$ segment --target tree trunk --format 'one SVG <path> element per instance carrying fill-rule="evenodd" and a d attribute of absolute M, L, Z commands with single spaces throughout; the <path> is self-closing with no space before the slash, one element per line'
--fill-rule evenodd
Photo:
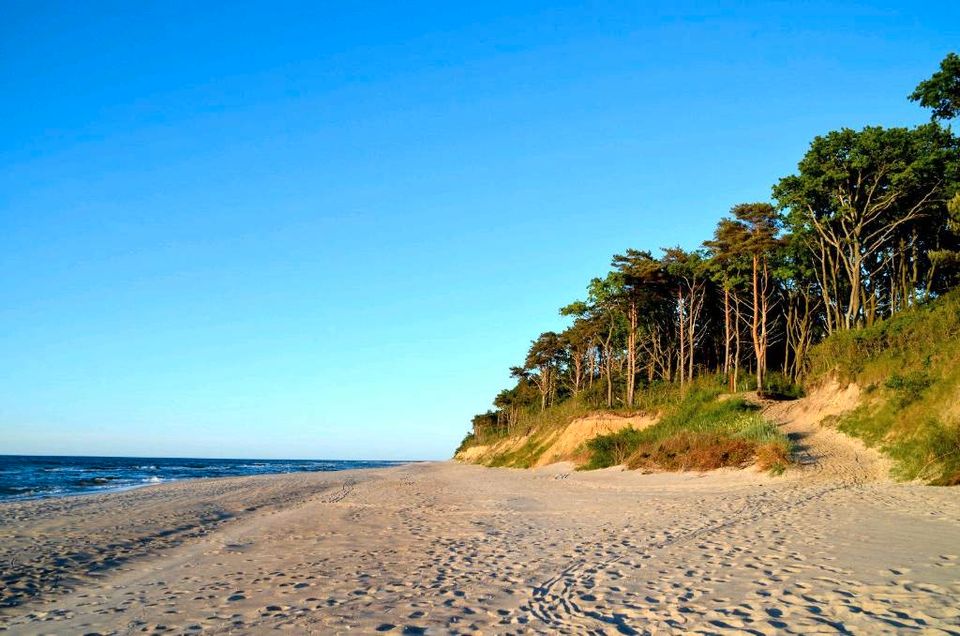
<path fill-rule="evenodd" d="M 613 364 L 611 343 L 614 327 L 612 322 L 607 332 L 607 337 L 604 343 L 604 365 L 606 374 L 607 392 L 607 407 L 612 409 L 613 403 L 612 365 Z"/>
<path fill-rule="evenodd" d="M 725 284 L 724 287 L 724 353 L 723 374 L 729 378 L 730 368 L 730 346 L 731 342 L 730 321 L 730 313 L 729 290 Z"/>
<path fill-rule="evenodd" d="M 682 292 L 678 287 L 677 296 L 677 308 L 679 328 L 679 342 L 680 346 L 678 372 L 680 385 L 682 390 L 684 383 L 686 356 L 685 319 L 684 315 L 685 303 Z"/>
<path fill-rule="evenodd" d="M 736 327 L 734 334 L 735 341 L 733 362 L 732 383 L 732 392 L 736 393 L 738 390 L 738 378 L 741 347 L 741 320 L 739 299 L 735 299 L 734 307 L 735 315 L 734 320 Z"/>
<path fill-rule="evenodd" d="M 760 314 L 761 310 L 760 303 L 759 272 L 759 256 L 755 254 L 752 259 L 752 295 L 753 301 L 751 327 L 751 333 L 755 357 L 757 363 L 756 368 L 756 380 L 758 393 L 762 393 L 763 387 L 762 353 L 761 349 L 760 332 Z"/>
<path fill-rule="evenodd" d="M 636 302 L 631 301 L 628 308 L 629 329 L 627 347 L 626 399 L 627 406 L 632 408 L 634 401 L 635 380 L 636 372 L 636 338 L 638 318 Z"/>
<path fill-rule="evenodd" d="M 761 298 L 760 297 L 761 307 L 760 317 L 761 319 L 760 344 L 758 360 L 758 392 L 762 392 L 764 379 L 767 365 L 766 361 L 769 337 L 768 332 L 769 300 L 769 279 L 768 263 L 765 256 L 763 260 Z"/>

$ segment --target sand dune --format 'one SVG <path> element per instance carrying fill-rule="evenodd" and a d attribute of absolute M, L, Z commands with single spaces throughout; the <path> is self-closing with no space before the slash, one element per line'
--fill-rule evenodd
<path fill-rule="evenodd" d="M 577 418 L 563 426 L 551 431 L 538 440 L 538 444 L 544 449 L 532 466 L 539 467 L 576 458 L 585 442 L 598 436 L 616 432 L 628 427 L 640 430 L 656 423 L 658 415 L 652 414 L 623 415 L 615 413 L 599 413 Z M 522 449 L 530 439 L 529 435 L 507 437 L 488 445 L 474 445 L 456 454 L 456 459 L 468 463 L 489 464 L 489 459 Z"/>
<path fill-rule="evenodd" d="M 628 427 L 641 430 L 657 422 L 657 417 L 653 415 L 622 416 L 614 414 L 598 414 L 575 419 L 560 431 L 535 464 L 536 467 L 542 467 L 573 456 L 586 442 L 598 436 L 617 432 Z"/>

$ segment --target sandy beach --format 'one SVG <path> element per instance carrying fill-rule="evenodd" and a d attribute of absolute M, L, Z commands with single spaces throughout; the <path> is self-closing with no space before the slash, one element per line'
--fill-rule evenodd
<path fill-rule="evenodd" d="M 826 429 L 807 438 L 805 465 L 776 478 L 750 470 L 646 475 L 614 469 L 580 474 L 561 464 L 530 471 L 486 468 L 449 463 L 414 464 L 386 469 L 189 481 L 106 495 L 9 504 L 0 507 L 0 554 L 3 608 L 0 621 L 9 633 L 256 633 L 279 628 L 296 633 L 779 633 L 960 633 L 960 499 L 956 490 L 890 483 L 876 476 L 876 456 Z"/>

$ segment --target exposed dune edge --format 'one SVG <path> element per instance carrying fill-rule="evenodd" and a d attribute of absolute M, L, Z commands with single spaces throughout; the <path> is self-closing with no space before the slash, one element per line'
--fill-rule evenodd
<path fill-rule="evenodd" d="M 798 447 L 797 459 L 800 465 L 811 462 L 811 457 L 816 455 L 818 469 L 833 474 L 855 473 L 860 481 L 880 481 L 889 479 L 892 461 L 877 450 L 866 446 L 861 440 L 846 435 L 835 429 L 832 422 L 862 404 L 863 393 L 856 383 L 842 384 L 833 378 L 828 378 L 815 387 L 803 398 L 787 401 L 761 400 L 751 393 L 745 396 L 761 405 L 766 418 L 778 424 L 783 431 L 794 439 Z M 495 465 L 511 454 L 526 451 L 536 458 L 528 464 L 532 469 L 560 462 L 577 462 L 583 459 L 584 443 L 600 435 L 612 433 L 628 427 L 643 429 L 656 423 L 659 416 L 647 414 L 624 416 L 612 413 L 597 413 L 586 417 L 577 418 L 564 427 L 545 432 L 533 431 L 527 435 L 508 437 L 493 444 L 472 446 L 456 454 L 454 459 L 463 463 Z"/>
<path fill-rule="evenodd" d="M 862 392 L 859 386 L 853 382 L 842 386 L 835 378 L 830 378 L 811 390 L 807 396 L 799 399 L 772 403 L 779 408 L 767 408 L 765 413 L 769 416 L 788 416 L 792 419 L 810 426 L 823 426 L 828 424 L 830 419 L 844 414 L 856 408 L 860 404 Z"/>
<path fill-rule="evenodd" d="M 540 467 L 558 462 L 575 460 L 584 443 L 600 435 L 616 432 L 628 427 L 643 429 L 657 422 L 657 416 L 649 414 L 637 414 L 626 416 L 613 413 L 599 413 L 575 419 L 565 426 L 544 434 L 542 439 L 537 440 L 537 446 L 543 449 L 530 467 Z M 509 437 L 490 445 L 478 445 L 472 446 L 455 455 L 454 459 L 463 463 L 486 464 L 497 458 L 520 450 L 537 436 L 537 432 L 529 435 Z"/>
<path fill-rule="evenodd" d="M 617 432 L 628 427 L 640 430 L 656 423 L 657 417 L 653 415 L 644 414 L 629 416 L 620 416 L 612 414 L 598 414 L 576 419 L 559 432 L 556 438 L 535 463 L 533 467 L 539 467 L 571 459 L 586 442 L 600 435 Z"/>

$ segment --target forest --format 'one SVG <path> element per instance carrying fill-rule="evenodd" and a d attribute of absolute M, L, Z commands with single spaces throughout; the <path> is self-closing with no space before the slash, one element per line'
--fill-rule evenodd
<path fill-rule="evenodd" d="M 640 409 L 642 396 L 666 384 L 681 391 L 704 376 L 718 377 L 729 392 L 756 390 L 762 395 L 790 394 L 808 369 L 810 348 L 832 335 L 868 327 L 944 295 L 960 281 L 960 141 L 949 125 L 960 113 L 960 57 L 950 52 L 930 78 L 921 81 L 909 98 L 931 112 L 930 122 L 910 128 L 877 126 L 831 131 L 814 138 L 794 173 L 773 184 L 771 200 L 733 204 L 697 250 L 667 247 L 657 252 L 630 248 L 612 257 L 610 271 L 589 281 L 583 296 L 558 310 L 571 321 L 564 331 L 540 333 L 510 372 L 516 383 L 495 396 L 492 409 L 473 418 L 471 437 L 476 440 L 512 434 L 543 413 L 570 403 L 598 409 Z"/>

